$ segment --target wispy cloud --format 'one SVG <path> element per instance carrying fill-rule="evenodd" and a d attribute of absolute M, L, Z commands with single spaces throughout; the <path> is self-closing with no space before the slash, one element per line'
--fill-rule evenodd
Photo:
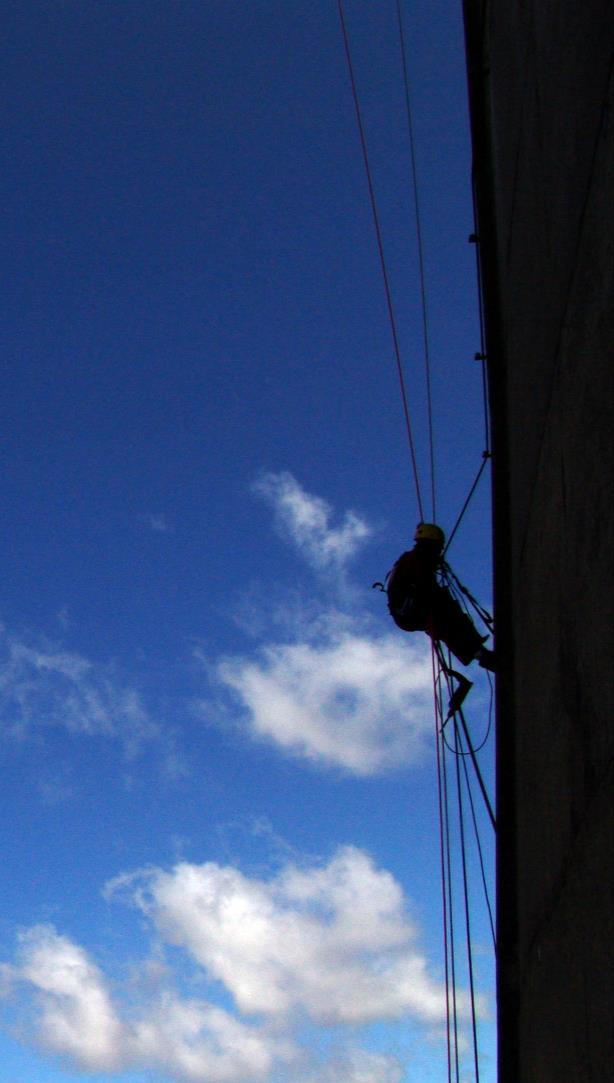
<path fill-rule="evenodd" d="M 63 631 L 67 631 L 71 627 L 72 621 L 70 612 L 67 606 L 63 606 L 57 613 L 56 617 L 58 624 Z"/>
<path fill-rule="evenodd" d="M 77 796 L 78 790 L 73 781 L 71 772 L 61 765 L 53 767 L 46 764 L 37 775 L 37 789 L 41 799 L 44 804 L 51 807 L 61 805 L 73 800 Z"/>
<path fill-rule="evenodd" d="M 154 532 L 159 533 L 170 534 L 175 532 L 174 526 L 170 523 L 165 515 L 161 513 L 145 513 L 140 516 L 140 520 Z"/>
<path fill-rule="evenodd" d="M 111 737 L 120 741 L 129 754 L 134 753 L 142 742 L 159 735 L 159 728 L 150 719 L 139 692 L 121 681 L 110 666 L 97 665 L 80 655 L 45 643 L 33 646 L 2 631 L 0 635 L 0 715 L 7 733 L 20 737 L 46 726 L 58 726 L 73 734 Z"/>
<path fill-rule="evenodd" d="M 265 645 L 255 657 L 236 657 L 221 661 L 216 669 L 220 682 L 234 694 L 243 709 L 243 723 L 254 737 L 268 740 L 287 752 L 325 766 L 336 766 L 362 777 L 421 760 L 432 723 L 432 675 L 430 655 L 424 643 L 414 643 L 394 635 L 371 637 L 344 629 L 338 632 L 330 631 L 316 640 Z"/>
<path fill-rule="evenodd" d="M 324 569 L 341 566 L 351 559 L 360 547 L 370 536 L 372 531 L 366 520 L 353 511 L 346 511 L 341 524 L 335 527 L 331 525 L 332 508 L 326 501 L 305 491 L 290 472 L 263 474 L 252 487 L 255 494 L 265 499 L 274 508 L 276 523 L 281 532 L 292 541 L 311 565 L 317 569 Z"/>

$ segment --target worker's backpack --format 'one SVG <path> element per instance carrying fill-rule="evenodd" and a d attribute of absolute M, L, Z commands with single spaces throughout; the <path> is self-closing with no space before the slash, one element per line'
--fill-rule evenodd
<path fill-rule="evenodd" d="M 386 578 L 386 589 L 389 611 L 397 626 L 406 631 L 424 630 L 427 619 L 427 612 L 426 599 L 422 600 L 417 595 L 416 586 L 404 576 L 398 560 Z"/>

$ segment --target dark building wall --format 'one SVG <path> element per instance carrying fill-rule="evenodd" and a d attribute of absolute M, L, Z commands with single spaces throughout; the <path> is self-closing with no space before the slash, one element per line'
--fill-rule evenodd
<path fill-rule="evenodd" d="M 502 668 L 498 680 L 498 868 L 500 1083 L 542 1083 L 610 1079 L 614 1062 L 614 981 L 613 640 L 612 627 L 614 519 L 612 459 L 614 328 L 614 8 L 604 0 L 464 0 L 480 244 L 483 269 L 492 409 L 497 643 Z"/>

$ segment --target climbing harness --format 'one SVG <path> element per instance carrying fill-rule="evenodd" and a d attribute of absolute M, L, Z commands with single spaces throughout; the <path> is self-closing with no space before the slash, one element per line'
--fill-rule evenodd
<path fill-rule="evenodd" d="M 444 611 L 449 622 L 452 618 L 457 627 L 456 637 L 475 633 L 476 638 L 482 642 L 489 636 L 479 636 L 473 625 L 466 599 L 492 635 L 493 629 L 493 618 L 461 582 L 446 562 L 441 560 L 435 571 L 433 588 L 421 591 L 413 582 L 403 582 L 403 572 L 396 573 L 402 558 L 398 559 L 383 581 L 375 581 L 371 587 L 387 595 L 388 609 L 397 626 L 406 632 L 425 631 L 437 641 L 436 626 L 438 621 L 433 621 L 434 613 Z M 459 659 L 466 665 L 476 655 L 467 653 L 467 659 L 459 652 Z M 429 603 L 434 607 L 433 616 L 429 617 Z M 475 640 L 477 649 L 479 642 Z"/>

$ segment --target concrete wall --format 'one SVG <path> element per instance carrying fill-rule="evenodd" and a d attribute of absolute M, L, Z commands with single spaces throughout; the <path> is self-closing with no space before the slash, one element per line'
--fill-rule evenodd
<path fill-rule="evenodd" d="M 464 0 L 493 420 L 497 647 L 503 658 L 498 690 L 499 938 L 500 1083 L 610 1081 L 614 1063 L 614 861 L 613 598 L 614 504 L 612 460 L 614 341 L 614 9 L 610 0 Z"/>

